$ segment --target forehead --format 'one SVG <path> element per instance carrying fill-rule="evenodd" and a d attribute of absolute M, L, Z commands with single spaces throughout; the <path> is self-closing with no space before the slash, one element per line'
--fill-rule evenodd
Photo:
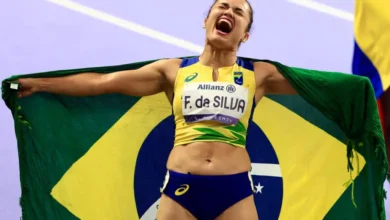
<path fill-rule="evenodd" d="M 215 5 L 223 4 L 225 5 L 229 5 L 229 6 L 234 8 L 238 8 L 244 11 L 250 11 L 250 8 L 248 2 L 245 0 L 217 0 L 216 4 Z"/>

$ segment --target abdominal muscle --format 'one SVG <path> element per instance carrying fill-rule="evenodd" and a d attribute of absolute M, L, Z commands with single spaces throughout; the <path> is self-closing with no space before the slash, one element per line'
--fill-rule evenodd
<path fill-rule="evenodd" d="M 217 142 L 198 142 L 174 147 L 169 156 L 166 169 L 181 173 L 190 173 L 196 175 L 227 175 L 250 171 L 251 165 L 250 159 L 247 151 L 243 148 L 233 146 L 228 144 Z"/>

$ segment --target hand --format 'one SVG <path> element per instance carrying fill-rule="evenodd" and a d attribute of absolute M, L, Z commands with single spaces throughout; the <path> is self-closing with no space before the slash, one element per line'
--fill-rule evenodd
<path fill-rule="evenodd" d="M 21 78 L 23 79 L 18 79 L 17 81 L 20 85 L 21 87 L 17 95 L 20 98 L 29 96 L 38 91 L 37 88 L 37 86 L 35 82 L 35 79 L 31 78 Z"/>

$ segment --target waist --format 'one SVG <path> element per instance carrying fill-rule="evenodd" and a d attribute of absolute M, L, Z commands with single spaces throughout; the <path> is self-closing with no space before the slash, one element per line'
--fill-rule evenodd
<path fill-rule="evenodd" d="M 238 148 L 228 144 L 217 142 L 198 142 L 174 147 L 169 156 L 167 165 L 167 169 L 182 173 L 190 173 L 196 175 L 226 175 L 250 171 L 251 164 L 249 156 L 247 152 L 244 148 Z"/>

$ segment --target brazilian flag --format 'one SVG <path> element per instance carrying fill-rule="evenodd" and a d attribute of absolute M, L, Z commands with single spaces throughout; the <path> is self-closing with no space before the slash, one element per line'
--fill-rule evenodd
<path fill-rule="evenodd" d="M 57 71 L 15 76 L 3 81 L 3 98 L 14 118 L 20 165 L 20 178 L 22 189 L 21 203 L 24 220 L 137 220 L 154 220 L 158 208 L 160 191 L 166 171 L 165 164 L 173 144 L 174 126 L 171 107 L 163 93 L 145 97 L 133 97 L 115 94 L 86 97 L 73 97 L 43 93 L 38 93 L 26 98 L 18 99 L 15 91 L 10 86 L 10 82 L 20 77 L 54 77 L 86 72 L 106 73 L 130 69 L 136 69 L 154 61 L 148 61 L 126 65 Z M 345 74 L 320 72 L 289 67 L 273 62 L 301 95 L 272 95 L 264 97 L 257 106 L 248 133 L 247 146 L 252 162 L 252 174 L 256 192 L 254 196 L 260 219 L 343 220 L 368 220 L 385 219 L 383 185 L 388 165 L 377 111 L 374 92 L 369 81 L 364 78 Z M 331 96 L 336 100 L 325 99 Z"/>

